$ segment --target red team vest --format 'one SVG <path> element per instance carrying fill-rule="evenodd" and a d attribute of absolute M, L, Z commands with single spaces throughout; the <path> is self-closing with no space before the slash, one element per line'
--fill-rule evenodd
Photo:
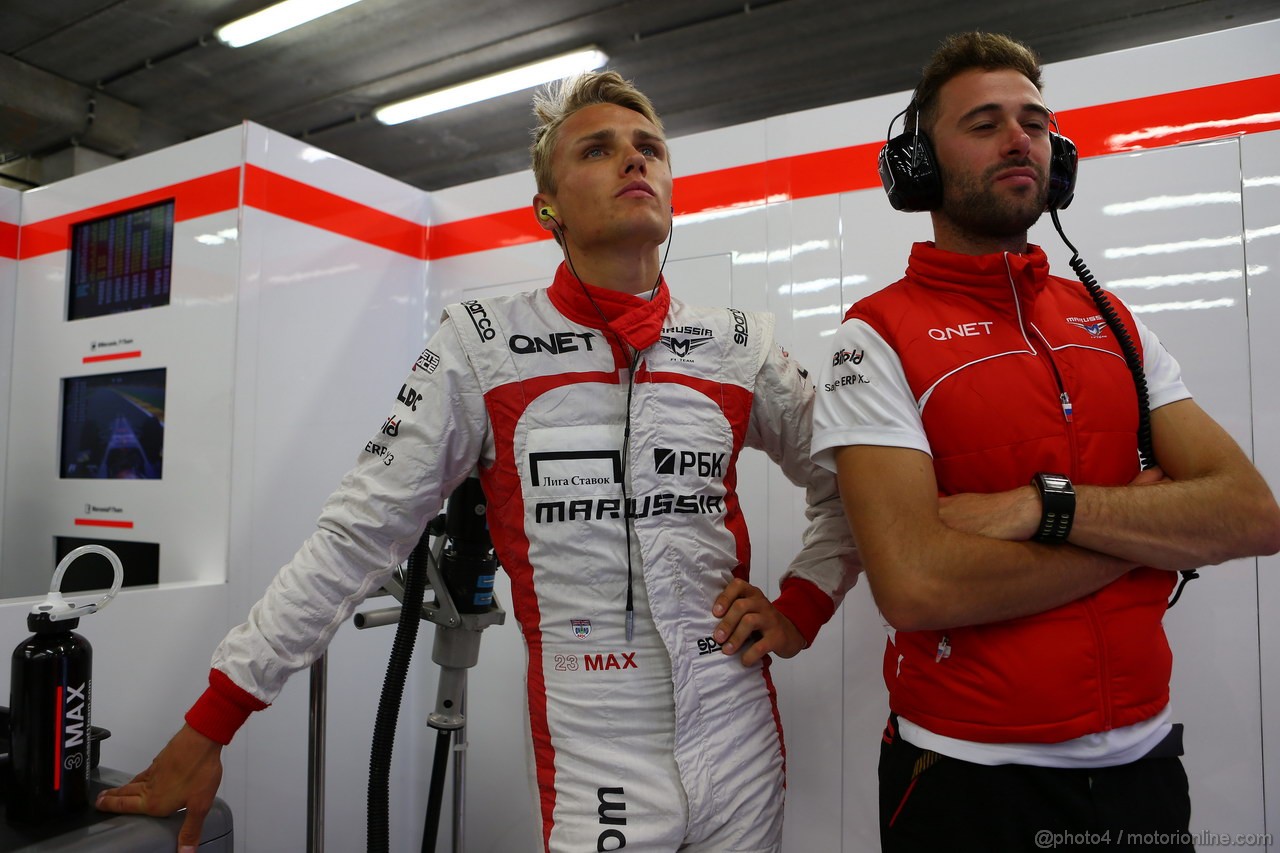
<path fill-rule="evenodd" d="M 992 493 L 1027 485 L 1036 472 L 1066 473 L 1076 484 L 1115 486 L 1129 483 L 1138 472 L 1136 391 L 1117 342 L 1081 283 L 1049 275 L 1046 255 L 1033 245 L 1026 255 L 961 256 L 916 243 L 904 279 L 854 304 L 845 317 L 865 321 L 897 352 L 922 416 L 941 494 Z M 1142 722 L 1168 703 L 1172 656 L 1161 622 L 1176 575 L 1142 567 L 1084 598 L 1046 612 L 998 623 L 940 631 L 896 632 L 886 647 L 884 674 L 893 711 L 940 735 L 980 742 L 1056 742 Z M 1140 350 L 1131 314 L 1113 297 L 1112 304 Z M 939 642 L 947 636 L 951 657 L 938 661 Z"/>

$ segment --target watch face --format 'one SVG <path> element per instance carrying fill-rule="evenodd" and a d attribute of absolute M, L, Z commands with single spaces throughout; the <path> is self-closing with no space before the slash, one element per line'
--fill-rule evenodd
<path fill-rule="evenodd" d="M 1043 481 L 1046 487 L 1058 491 L 1062 491 L 1066 489 L 1070 486 L 1070 482 L 1067 478 L 1057 475 L 1042 475 Z"/>

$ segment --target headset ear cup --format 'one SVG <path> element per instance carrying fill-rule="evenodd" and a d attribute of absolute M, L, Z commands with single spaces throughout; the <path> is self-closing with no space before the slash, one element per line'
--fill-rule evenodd
<path fill-rule="evenodd" d="M 1049 184 L 1046 207 L 1050 210 L 1065 209 L 1073 200 L 1078 168 L 1078 153 L 1076 145 L 1068 138 L 1055 132 L 1050 132 L 1051 154 L 1049 174 Z"/>
<path fill-rule="evenodd" d="M 878 160 L 878 166 L 882 184 L 894 209 L 909 212 L 934 210 L 942 205 L 942 185 L 933 151 L 927 138 L 923 133 L 906 132 L 888 140 L 881 150 Z"/>

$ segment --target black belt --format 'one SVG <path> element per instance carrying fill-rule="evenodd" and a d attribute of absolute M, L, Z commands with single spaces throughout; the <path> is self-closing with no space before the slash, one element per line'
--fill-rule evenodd
<path fill-rule="evenodd" d="M 1139 760 L 1145 759 L 1179 757 L 1184 754 L 1183 743 L 1183 723 L 1173 723 L 1167 735 Z"/>

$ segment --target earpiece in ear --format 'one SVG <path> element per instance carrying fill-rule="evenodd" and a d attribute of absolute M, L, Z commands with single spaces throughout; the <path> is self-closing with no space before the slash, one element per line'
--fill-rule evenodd
<path fill-rule="evenodd" d="M 538 212 L 539 219 L 543 221 L 553 220 L 556 215 L 555 209 L 545 206 L 540 208 Z"/>

